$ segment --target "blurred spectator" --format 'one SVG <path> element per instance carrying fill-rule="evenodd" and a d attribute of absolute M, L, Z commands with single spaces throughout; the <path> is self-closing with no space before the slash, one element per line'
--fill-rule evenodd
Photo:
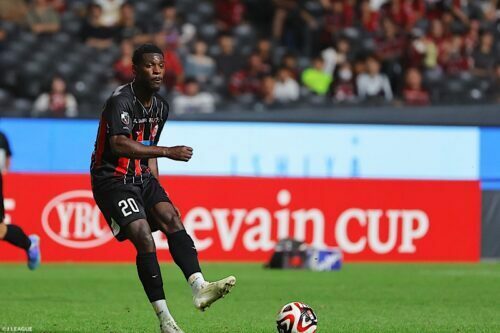
<path fill-rule="evenodd" d="M 383 99 L 387 101 L 392 101 L 393 95 L 388 77 L 380 72 L 381 66 L 379 60 L 374 56 L 369 56 L 366 60 L 366 73 L 363 73 L 358 76 L 356 83 L 358 95 L 362 101 L 379 101 Z"/>
<path fill-rule="evenodd" d="M 119 35 L 120 40 L 128 39 L 132 40 L 134 44 L 141 44 L 149 42 L 151 38 L 147 31 L 147 27 L 136 22 L 135 10 L 134 6 L 130 3 L 124 3 L 121 7 L 120 12 Z"/>
<path fill-rule="evenodd" d="M 3 20 L 16 23 L 21 24 L 25 22 L 26 16 L 28 9 L 24 0 L 0 0 L 0 20 Z"/>
<path fill-rule="evenodd" d="M 102 8 L 102 14 L 99 19 L 100 26 L 108 27 L 114 27 L 118 25 L 120 20 L 120 10 L 121 6 L 125 3 L 125 0 L 93 0 L 94 3 L 98 5 Z"/>
<path fill-rule="evenodd" d="M 406 73 L 405 80 L 405 87 L 403 91 L 403 98 L 406 105 L 419 106 L 424 106 L 430 104 L 430 99 L 429 92 L 422 87 L 422 76 L 420 72 L 417 68 L 409 68 Z"/>
<path fill-rule="evenodd" d="M 408 51 L 407 66 L 412 67 L 417 67 L 426 69 L 428 71 L 437 73 L 434 75 L 440 75 L 441 69 L 438 64 L 438 49 L 436 45 L 431 38 L 427 37 L 420 29 L 414 29 L 412 33 L 412 39 L 409 46 Z"/>
<path fill-rule="evenodd" d="M 43 93 L 35 100 L 33 114 L 35 116 L 58 117 L 75 117 L 78 115 L 76 98 L 66 91 L 66 82 L 60 77 L 54 77 L 51 84 L 51 90 L 47 93 Z"/>
<path fill-rule="evenodd" d="M 214 112 L 215 106 L 215 101 L 214 97 L 210 93 L 204 92 L 200 92 L 199 83 L 193 78 L 189 78 L 185 80 L 184 89 L 184 93 L 177 96 L 173 99 L 174 111 L 176 114 L 195 113 L 210 113 Z"/>
<path fill-rule="evenodd" d="M 441 65 L 447 74 L 457 74 L 469 70 L 471 66 L 471 60 L 466 53 L 463 37 L 459 33 L 455 33 L 446 42 L 443 51 L 440 55 L 439 61 Z"/>
<path fill-rule="evenodd" d="M 294 79 L 292 73 L 287 67 L 282 67 L 278 70 L 276 79 L 274 83 L 273 92 L 274 98 L 280 103 L 285 104 L 297 101 L 300 95 L 300 88 L 298 82 Z"/>
<path fill-rule="evenodd" d="M 134 49 L 134 46 L 130 40 L 123 40 L 121 43 L 121 54 L 119 59 L 115 62 L 113 66 L 114 70 L 114 76 L 117 81 L 121 84 L 125 84 L 132 81 L 135 75 L 134 74 L 132 65 L 132 57 Z"/>
<path fill-rule="evenodd" d="M 271 67 L 273 66 L 274 62 L 272 58 L 272 45 L 270 40 L 266 38 L 260 38 L 257 43 L 257 52 L 264 63 L 265 63 Z"/>
<path fill-rule="evenodd" d="M 169 92 L 173 90 L 176 86 L 183 82 L 184 74 L 184 69 L 182 63 L 176 50 L 177 42 L 176 40 L 166 38 L 165 33 L 159 32 L 154 35 L 154 42 L 159 48 L 163 50 L 165 67 L 164 82 L 166 88 Z"/>
<path fill-rule="evenodd" d="M 58 32 L 60 29 L 60 18 L 58 13 L 48 4 L 47 0 L 35 0 L 32 5 L 27 14 L 26 19 L 29 26 L 32 32 L 38 35 L 49 35 Z"/>
<path fill-rule="evenodd" d="M 347 61 L 348 61 L 350 48 L 350 44 L 348 40 L 344 38 L 340 38 L 337 42 L 335 47 L 329 47 L 322 51 L 321 55 L 323 59 L 324 63 L 324 71 L 327 73 L 333 73 L 338 65 L 340 65 Z"/>
<path fill-rule="evenodd" d="M 352 66 L 349 62 L 343 62 L 338 68 L 335 78 L 333 86 L 333 97 L 334 101 L 342 103 L 348 102 L 352 102 L 356 101 L 355 87 L 354 80 L 354 75 L 353 71 Z"/>
<path fill-rule="evenodd" d="M 425 12 L 425 5 L 426 5 L 424 0 L 393 0 L 383 5 L 382 14 L 393 22 L 399 27 L 409 32 L 419 20 L 424 16 Z"/>
<path fill-rule="evenodd" d="M 235 53 L 234 46 L 234 39 L 231 35 L 227 34 L 223 34 L 219 37 L 218 42 L 220 49 L 220 53 L 215 58 L 216 63 L 218 72 L 223 76 L 226 81 L 228 81 L 231 75 L 240 69 L 244 63 L 241 56 Z"/>
<path fill-rule="evenodd" d="M 307 1 L 303 0 L 273 0 L 276 7 L 273 19 L 273 40 L 280 41 L 291 50 L 301 50 L 303 54 L 310 55 L 316 47 L 315 39 L 318 37 L 319 23 L 314 16 L 309 13 L 305 6 Z"/>
<path fill-rule="evenodd" d="M 241 0 L 215 0 L 216 23 L 219 29 L 224 32 L 228 32 L 236 26 L 243 22 L 245 10 L 245 6 Z"/>
<path fill-rule="evenodd" d="M 246 68 L 235 73 L 232 76 L 229 83 L 229 91 L 232 96 L 236 96 L 249 94 L 250 95 L 257 96 L 262 88 L 260 86 L 262 77 L 270 73 L 270 69 L 268 65 L 264 64 L 262 60 L 258 54 L 255 53 L 249 56 L 248 64 Z"/>
<path fill-rule="evenodd" d="M 369 0 L 361 0 L 359 7 L 360 14 L 359 15 L 359 24 L 358 24 L 361 28 L 367 32 L 372 33 L 378 30 L 379 17 L 380 17 L 377 5 L 372 6 L 371 1 Z"/>
<path fill-rule="evenodd" d="M 323 32 L 322 41 L 327 44 L 337 36 L 339 32 L 346 28 L 354 26 L 355 12 L 355 0 L 321 0 L 322 5 L 325 10 L 324 25 Z"/>
<path fill-rule="evenodd" d="M 497 103 L 500 103 L 500 62 L 498 62 L 495 64 L 494 71 L 494 75 L 492 88 L 493 94 L 493 101 Z"/>
<path fill-rule="evenodd" d="M 494 37 L 493 33 L 489 31 L 486 31 L 481 34 L 479 47 L 473 52 L 472 56 L 474 65 L 472 66 L 474 67 L 473 74 L 480 76 L 490 76 L 492 71 L 493 71 L 496 59 L 494 49 Z"/>
<path fill-rule="evenodd" d="M 302 82 L 309 90 L 318 95 L 326 95 L 330 88 L 333 78 L 331 73 L 326 73 L 324 70 L 324 60 L 320 57 L 315 57 L 312 62 L 312 66 L 304 70 L 302 74 Z"/>
<path fill-rule="evenodd" d="M 3 23 L 0 19 L 0 51 L 2 51 L 5 49 L 8 35 L 6 30 L 3 28 L 2 23 Z"/>
<path fill-rule="evenodd" d="M 260 100 L 262 103 L 268 107 L 272 107 L 276 105 L 277 101 L 275 94 L 275 85 L 276 83 L 274 77 L 271 75 L 265 75 L 262 79 L 261 81 Z"/>
<path fill-rule="evenodd" d="M 175 5 L 171 2 L 167 2 L 162 9 L 160 18 L 152 25 L 155 27 L 160 27 L 160 29 L 156 29 L 156 32 L 162 31 L 168 44 L 176 49 L 183 48 L 194 39 L 196 32 L 196 28 L 193 24 L 185 22 L 184 17 L 178 13 Z"/>
<path fill-rule="evenodd" d="M 290 72 L 292 76 L 295 80 L 298 80 L 300 76 L 300 70 L 298 67 L 297 58 L 294 54 L 290 53 L 286 53 L 283 57 L 281 61 L 281 66 L 287 68 Z"/>
<path fill-rule="evenodd" d="M 114 29 L 100 25 L 100 20 L 102 13 L 102 9 L 99 5 L 95 4 L 90 4 L 88 7 L 86 20 L 84 21 L 81 32 L 81 37 L 84 42 L 89 46 L 99 49 L 104 49 L 108 48 L 113 45 L 113 39 L 115 36 Z"/>
<path fill-rule="evenodd" d="M 376 39 L 376 49 L 377 55 L 380 60 L 384 62 L 400 62 L 402 58 L 404 52 L 405 46 L 405 41 L 404 34 L 400 34 L 396 25 L 392 20 L 388 18 L 384 18 L 382 21 L 383 35 Z"/>
<path fill-rule="evenodd" d="M 214 75 L 215 71 L 215 62 L 212 58 L 207 55 L 207 46 L 205 42 L 201 40 L 197 40 L 194 45 L 194 52 L 187 56 L 184 68 L 185 68 L 185 77 L 194 77 L 198 82 L 202 83 L 206 82 Z"/>

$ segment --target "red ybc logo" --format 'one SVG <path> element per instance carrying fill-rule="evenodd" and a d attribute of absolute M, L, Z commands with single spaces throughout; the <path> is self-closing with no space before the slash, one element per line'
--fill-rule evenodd
<path fill-rule="evenodd" d="M 113 236 L 93 199 L 92 192 L 87 190 L 77 190 L 61 194 L 52 199 L 44 208 L 42 214 L 42 225 L 46 234 L 58 243 L 67 247 L 83 249 L 97 247 L 109 241 Z"/>

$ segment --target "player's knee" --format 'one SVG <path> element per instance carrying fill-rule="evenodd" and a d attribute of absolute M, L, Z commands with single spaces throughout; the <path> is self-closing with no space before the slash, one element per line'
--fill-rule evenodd
<path fill-rule="evenodd" d="M 155 252 L 155 245 L 151 230 L 149 226 L 146 221 L 142 222 L 143 221 L 132 224 L 128 231 L 128 237 L 132 242 L 136 248 L 138 252 L 142 253 Z"/>
<path fill-rule="evenodd" d="M 163 212 L 161 220 L 167 232 L 170 233 L 178 231 L 183 229 L 183 226 L 176 212 Z"/>

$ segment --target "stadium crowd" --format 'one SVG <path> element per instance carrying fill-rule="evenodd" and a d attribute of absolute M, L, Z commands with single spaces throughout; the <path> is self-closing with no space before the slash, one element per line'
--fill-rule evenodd
<path fill-rule="evenodd" d="M 131 1 L 119 0 L 0 0 L 0 68 L 3 74 L 0 81 L 0 112 L 7 115 L 40 116 L 96 117 L 102 103 L 116 85 L 128 82 L 133 78 L 131 56 L 135 45 L 151 41 L 163 49 L 167 69 L 161 93 L 167 95 L 172 102 L 176 113 L 209 113 L 219 110 L 269 110 L 313 105 L 334 110 L 336 105 L 415 105 L 479 103 L 500 102 L 500 0 L 216 0 L 210 1 L 172 0 Z"/>

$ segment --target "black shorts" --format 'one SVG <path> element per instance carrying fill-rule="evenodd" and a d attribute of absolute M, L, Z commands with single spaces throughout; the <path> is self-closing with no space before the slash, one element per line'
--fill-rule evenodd
<path fill-rule="evenodd" d="M 143 184 L 125 184 L 121 182 L 110 181 L 112 183 L 102 184 L 98 186 L 93 186 L 93 194 L 96 202 L 117 240 L 122 241 L 126 240 L 127 238 L 124 232 L 124 228 L 133 221 L 140 219 L 146 219 L 150 225 L 152 231 L 158 231 L 158 226 L 150 216 L 150 211 L 153 206 L 160 202 L 165 202 L 172 203 L 170 199 L 161 185 L 155 177 L 151 176 L 143 178 Z"/>

